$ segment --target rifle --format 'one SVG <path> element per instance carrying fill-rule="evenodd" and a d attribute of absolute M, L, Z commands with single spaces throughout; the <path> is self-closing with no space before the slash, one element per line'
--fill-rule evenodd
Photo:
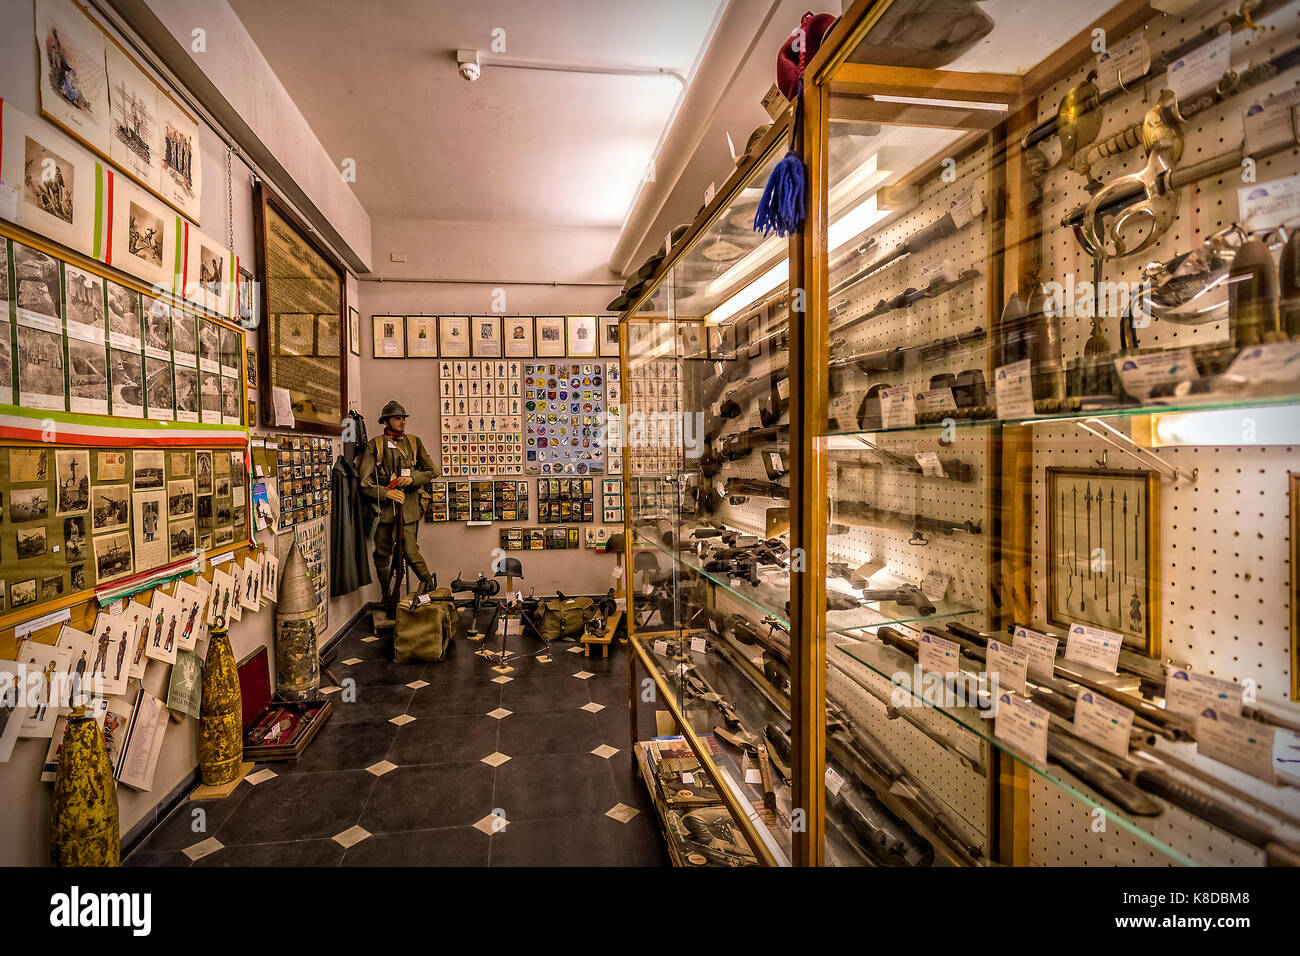
<path fill-rule="evenodd" d="M 726 480 L 724 491 L 727 498 L 754 497 L 760 497 L 778 501 L 788 501 L 790 496 L 788 487 L 775 482 L 756 479 L 730 478 Z"/>
<path fill-rule="evenodd" d="M 914 368 L 936 361 L 950 352 L 972 344 L 982 344 L 985 339 L 985 331 L 978 327 L 970 332 L 942 337 L 929 342 L 912 346 L 887 348 L 832 358 L 829 367 L 833 369 L 855 367 L 864 374 L 895 372 Z"/>
<path fill-rule="evenodd" d="M 764 427 L 754 427 L 727 437 L 723 441 L 721 452 L 722 457 L 729 461 L 735 461 L 745 457 L 755 449 L 770 442 L 782 440 L 788 442 L 789 424 Z"/>
<path fill-rule="evenodd" d="M 890 312 L 908 308 L 922 299 L 935 298 L 979 278 L 981 274 L 977 269 L 968 269 L 960 273 L 954 278 L 948 279 L 941 275 L 937 276 L 925 288 L 919 289 L 910 287 L 889 300 L 881 299 L 873 309 L 851 319 L 830 325 L 829 332 L 834 333 L 842 332 Z M 829 298 L 833 298 L 869 277 L 869 272 L 855 275 L 836 286 L 831 292 Z M 833 315 L 849 305 L 849 299 L 830 308 Z"/>
<path fill-rule="evenodd" d="M 977 521 L 955 522 L 913 514 L 909 514 L 880 509 L 858 502 L 841 501 L 833 503 L 834 519 L 853 526 L 873 528 L 878 527 L 891 527 L 916 533 L 931 532 L 950 536 L 956 533 L 982 534 L 982 523 Z"/>

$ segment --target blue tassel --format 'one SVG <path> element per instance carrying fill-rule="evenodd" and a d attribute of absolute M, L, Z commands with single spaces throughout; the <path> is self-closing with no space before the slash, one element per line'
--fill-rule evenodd
<path fill-rule="evenodd" d="M 754 221 L 754 229 L 766 236 L 773 232 L 783 238 L 799 230 L 805 217 L 806 169 L 798 153 L 792 148 L 772 171 L 757 209 Z"/>

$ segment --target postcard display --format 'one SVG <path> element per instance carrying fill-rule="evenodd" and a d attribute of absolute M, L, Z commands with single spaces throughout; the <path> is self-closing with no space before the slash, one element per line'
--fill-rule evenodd
<path fill-rule="evenodd" d="M 93 588 L 192 556 L 194 552 L 245 541 L 247 504 L 242 451 L 223 448 L 126 449 L 35 447 L 0 447 L 0 487 L 5 488 L 0 538 L 0 565 L 7 569 L 6 581 L 0 582 L 0 614 L 6 614 Z"/>
<path fill-rule="evenodd" d="M 530 482 L 526 480 L 499 479 L 467 481 L 432 482 L 429 487 L 431 498 L 425 505 L 425 520 L 431 522 L 460 521 L 486 522 L 527 520 L 529 513 Z"/>
<path fill-rule="evenodd" d="M 332 457 L 332 446 L 330 438 L 281 434 L 278 438 L 277 472 L 280 507 L 279 531 L 287 530 L 297 524 L 327 515 L 330 510 L 329 482 Z"/>
<path fill-rule="evenodd" d="M 606 434 L 606 396 L 607 362 L 561 361 L 555 362 L 523 362 L 527 457 L 527 473 L 535 475 L 576 475 L 599 474 L 605 471 L 604 446 Z"/>
<path fill-rule="evenodd" d="M 442 359 L 439 364 L 439 382 L 442 452 L 442 473 L 449 477 L 469 477 L 524 474 L 521 429 L 522 398 L 520 378 L 523 362 L 507 359 Z"/>

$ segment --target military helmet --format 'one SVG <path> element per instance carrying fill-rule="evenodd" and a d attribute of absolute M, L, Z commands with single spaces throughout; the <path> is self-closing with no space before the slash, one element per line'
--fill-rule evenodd
<path fill-rule="evenodd" d="M 379 424 L 384 424 L 389 418 L 396 417 L 409 417 L 408 413 L 402 405 L 395 400 L 390 400 L 383 408 L 378 418 Z"/>

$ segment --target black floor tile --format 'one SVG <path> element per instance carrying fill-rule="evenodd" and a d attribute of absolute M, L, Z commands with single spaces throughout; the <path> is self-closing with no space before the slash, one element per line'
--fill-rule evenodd
<path fill-rule="evenodd" d="M 424 718 L 450 716 L 483 715 L 501 706 L 502 694 L 502 685 L 493 683 L 485 677 L 467 675 L 456 681 L 442 681 L 416 691 L 406 711 L 413 716 Z"/>
<path fill-rule="evenodd" d="M 591 701 L 585 681 L 570 676 L 539 676 L 511 681 L 501 687 L 501 706 L 516 713 L 576 709 Z"/>
<path fill-rule="evenodd" d="M 402 767 L 380 777 L 360 820 L 361 825 L 372 833 L 390 833 L 406 831 L 471 826 L 494 809 L 493 769 L 479 761 L 431 766 Z"/>
<path fill-rule="evenodd" d="M 191 865 L 191 860 L 180 851 L 150 852 L 143 852 L 138 849 L 121 862 L 123 867 L 187 867 Z"/>
<path fill-rule="evenodd" d="M 376 834 L 349 849 L 343 857 L 342 866 L 467 866 L 480 867 L 488 865 L 489 853 L 489 836 L 471 827 L 448 828 Z"/>
<path fill-rule="evenodd" d="M 591 700 L 608 705 L 616 704 L 625 706 L 627 701 L 628 689 L 627 677 L 625 671 L 614 674 L 593 676 L 585 681 Z M 638 693 L 640 688 L 638 684 Z"/>
<path fill-rule="evenodd" d="M 255 788 L 250 784 L 242 781 L 229 796 L 223 799 L 198 801 L 183 800 L 173 810 L 136 848 L 136 853 L 152 854 L 182 850 L 213 835 Z"/>
<path fill-rule="evenodd" d="M 276 772 L 285 775 L 353 770 L 362 770 L 386 759 L 399 728 L 382 717 L 362 722 L 327 724 L 310 744 L 302 756 L 296 761 L 273 766 Z"/>
<path fill-rule="evenodd" d="M 399 766 L 458 763 L 476 761 L 501 749 L 498 745 L 498 722 L 495 718 L 479 715 L 471 716 L 420 718 L 400 728 L 387 758 Z"/>
<path fill-rule="evenodd" d="M 377 779 L 373 775 L 364 771 L 282 775 L 256 786 L 214 834 L 224 845 L 280 842 L 332 837 L 356 824 Z"/>
<path fill-rule="evenodd" d="M 521 821 L 603 814 L 618 802 L 604 759 L 586 753 L 580 754 L 550 755 L 514 758 L 497 769 L 493 805 L 503 810 L 508 821 Z"/>
<path fill-rule="evenodd" d="M 585 815 L 557 819 L 510 822 L 505 829 L 491 837 L 491 867 L 537 866 L 637 866 L 636 840 L 625 825 L 603 815 Z"/>
<path fill-rule="evenodd" d="M 325 726 L 365 723 L 378 719 L 387 719 L 405 713 L 416 691 L 402 684 L 391 685 L 377 684 L 355 687 L 350 694 L 351 700 L 345 698 L 346 690 L 332 693 L 328 698 L 334 702 L 334 709 Z M 412 682 L 419 677 L 411 677 Z"/>
<path fill-rule="evenodd" d="M 411 662 L 398 664 L 389 659 L 385 658 L 377 660 L 364 660 L 354 665 L 344 665 L 340 659 L 331 668 L 341 682 L 351 677 L 359 688 L 376 685 L 388 685 L 403 684 L 422 678 L 426 666 L 425 662 Z"/>
<path fill-rule="evenodd" d="M 621 748 L 625 746 L 625 734 L 608 731 L 609 722 L 580 709 L 575 708 L 561 711 L 517 713 L 503 719 L 496 749 L 513 757 L 547 754 L 585 754 L 605 743 Z"/>
<path fill-rule="evenodd" d="M 343 857 L 344 848 L 332 839 L 313 839 L 299 841 L 232 846 L 226 847 L 195 862 L 194 866 L 207 867 L 236 867 L 259 866 L 279 867 L 296 866 L 308 867 L 337 866 Z"/>

